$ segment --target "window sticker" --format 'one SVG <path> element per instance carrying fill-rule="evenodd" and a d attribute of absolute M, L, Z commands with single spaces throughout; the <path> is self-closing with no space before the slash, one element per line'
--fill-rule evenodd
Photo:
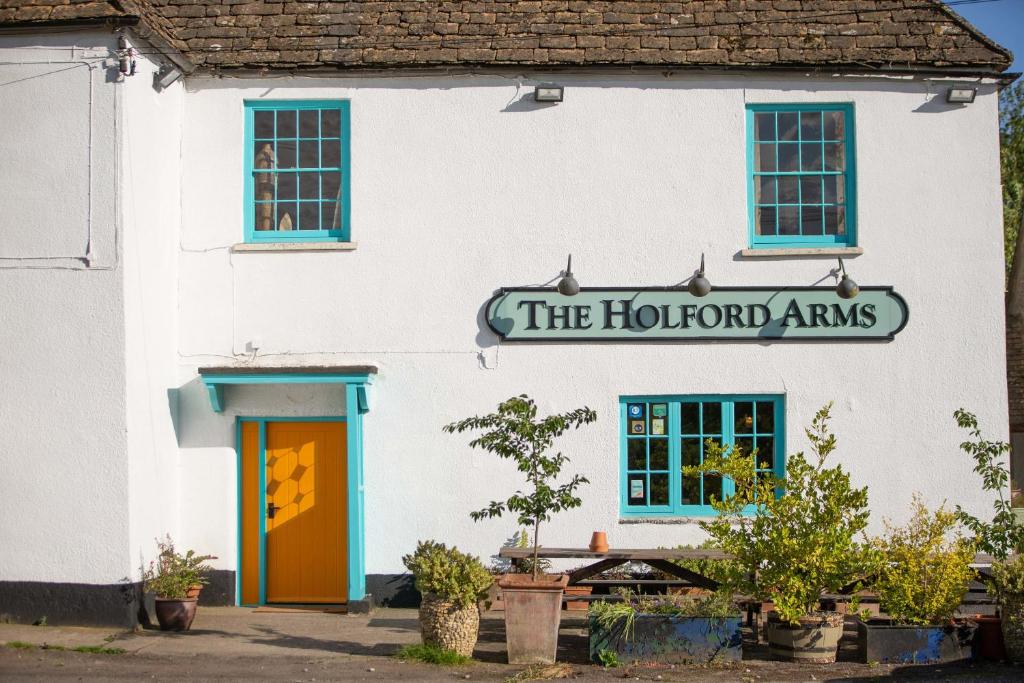
<path fill-rule="evenodd" d="M 656 418 L 663 418 L 667 416 L 667 404 L 653 404 L 652 407 L 652 416 Z"/>
<path fill-rule="evenodd" d="M 665 418 L 653 418 L 651 422 L 651 435 L 665 435 L 666 431 L 665 424 Z"/>
<path fill-rule="evenodd" d="M 638 420 L 634 419 L 635 420 L 630 420 L 629 429 L 630 433 L 634 435 L 642 435 L 646 433 L 645 427 L 645 423 L 643 419 Z"/>
<path fill-rule="evenodd" d="M 632 419 L 638 419 L 644 417 L 644 404 L 628 404 L 627 411 L 628 417 Z"/>
<path fill-rule="evenodd" d="M 642 479 L 632 479 L 630 482 L 630 499 L 644 499 L 644 483 Z"/>

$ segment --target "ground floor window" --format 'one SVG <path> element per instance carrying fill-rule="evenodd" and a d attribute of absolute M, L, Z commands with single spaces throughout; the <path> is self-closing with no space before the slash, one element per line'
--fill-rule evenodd
<path fill-rule="evenodd" d="M 758 449 L 757 471 L 771 472 L 781 477 L 784 473 L 784 401 L 781 395 L 682 395 L 678 396 L 628 396 L 620 398 L 621 430 L 621 463 L 622 473 L 621 512 L 626 516 L 710 515 L 712 495 L 719 499 L 732 493 L 732 482 L 717 475 L 684 475 L 683 467 L 701 465 L 708 438 L 725 445 L 738 445 L 746 452 Z"/>

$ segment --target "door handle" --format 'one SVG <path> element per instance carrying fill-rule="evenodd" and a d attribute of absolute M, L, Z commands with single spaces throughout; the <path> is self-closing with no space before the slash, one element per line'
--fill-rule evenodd
<path fill-rule="evenodd" d="M 271 502 L 267 504 L 267 515 L 269 519 L 274 519 L 276 513 L 280 508 L 276 506 Z"/>

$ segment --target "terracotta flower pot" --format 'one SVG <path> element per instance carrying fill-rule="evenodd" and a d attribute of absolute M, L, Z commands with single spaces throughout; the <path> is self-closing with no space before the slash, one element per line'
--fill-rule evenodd
<path fill-rule="evenodd" d="M 606 532 L 602 531 L 593 532 L 589 548 L 592 552 L 601 553 L 606 553 L 609 549 Z"/>
<path fill-rule="evenodd" d="M 564 591 L 565 597 L 583 597 L 590 596 L 593 590 L 592 586 L 577 586 L 567 586 Z M 564 603 L 564 608 L 568 611 L 587 611 L 589 608 L 589 603 L 584 600 L 575 600 L 571 601 L 567 600 Z"/>
<path fill-rule="evenodd" d="M 1007 657 L 1002 631 L 1000 616 L 988 616 L 979 614 L 972 618 L 978 625 L 973 642 L 973 653 L 975 658 L 990 661 L 1004 661 Z"/>
<path fill-rule="evenodd" d="M 194 584 L 188 588 L 186 594 L 186 598 L 192 599 L 193 598 L 198 599 L 203 587 L 201 584 Z"/>
<path fill-rule="evenodd" d="M 509 664 L 553 663 L 556 657 L 563 591 L 568 582 L 568 576 L 542 576 L 535 583 L 530 575 L 507 575 L 499 581 L 505 603 L 506 638 Z"/>
<path fill-rule="evenodd" d="M 155 602 L 155 611 L 161 630 L 178 631 L 184 631 L 189 630 L 194 619 L 197 606 L 197 598 L 176 599 L 156 597 Z"/>

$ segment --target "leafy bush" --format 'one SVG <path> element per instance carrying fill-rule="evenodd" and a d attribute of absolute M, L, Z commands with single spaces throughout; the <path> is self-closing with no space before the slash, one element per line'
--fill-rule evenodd
<path fill-rule="evenodd" d="M 776 478 L 770 473 L 756 471 L 756 452 L 744 453 L 737 447 L 726 448 L 708 439 L 705 460 L 701 466 L 684 468 L 684 473 L 719 473 L 734 480 L 735 495 L 711 503 L 719 515 L 700 524 L 718 546 L 736 557 L 737 571 L 729 571 L 723 584 L 730 591 L 773 602 L 782 621 L 796 625 L 801 617 L 815 612 L 822 592 L 836 592 L 861 580 L 870 570 L 869 554 L 854 539 L 865 530 L 869 518 L 867 488 L 853 488 L 849 475 L 841 466 L 825 467 L 825 461 L 836 448 L 836 437 L 829 431 L 830 403 L 816 413 L 811 428 L 805 430 L 815 461 L 810 463 L 802 452 L 787 458 L 785 479 Z"/>
<path fill-rule="evenodd" d="M 156 593 L 158 597 L 174 599 L 184 599 L 192 586 L 202 586 L 208 583 L 206 576 L 213 568 L 203 563 L 216 557 L 209 555 L 198 555 L 191 549 L 184 555 L 177 553 L 171 536 L 167 534 L 163 540 L 156 540 L 159 552 L 156 560 L 150 562 L 149 566 L 143 573 L 144 590 Z"/>
<path fill-rule="evenodd" d="M 933 624 L 949 621 L 959 606 L 974 572 L 970 565 L 975 553 L 974 544 L 959 536 L 948 538 L 957 525 L 956 514 L 941 507 L 931 515 L 918 496 L 914 495 L 913 516 L 905 526 L 896 527 L 886 523 L 886 534 L 873 542 L 873 547 L 880 553 L 877 578 L 872 587 L 878 593 L 881 610 L 900 624 Z"/>
<path fill-rule="evenodd" d="M 704 576 L 720 583 L 729 582 L 729 577 L 742 569 L 736 561 L 731 559 L 719 559 L 703 558 L 701 559 L 681 559 L 671 560 L 672 563 L 680 567 Z M 697 546 L 687 545 L 675 546 L 679 550 L 721 550 L 714 540 L 708 539 Z M 664 572 L 665 577 L 676 578 Z"/>
<path fill-rule="evenodd" d="M 596 420 L 596 412 L 586 407 L 537 419 L 537 407 L 533 400 L 524 394 L 502 402 L 495 413 L 468 418 L 447 425 L 442 429 L 448 433 L 482 430 L 482 435 L 471 441 L 469 446 L 491 452 L 503 459 L 513 459 L 533 490 L 527 493 L 517 491 L 504 501 L 492 501 L 487 508 L 470 513 L 474 521 L 501 516 L 506 511 L 518 514 L 518 524 L 533 527 L 533 577 L 536 582 L 540 568 L 538 560 L 538 535 L 541 522 L 550 520 L 550 514 L 581 506 L 582 500 L 574 494 L 580 486 L 589 482 L 584 476 L 575 475 L 565 484 L 555 486 L 562 469 L 569 459 L 561 453 L 546 455 L 557 438 L 570 428 L 577 428 Z"/>
<path fill-rule="evenodd" d="M 459 551 L 454 547 L 448 549 L 445 545 L 431 541 L 420 541 L 414 554 L 403 556 L 403 564 L 413 573 L 416 587 L 421 593 L 432 593 L 443 599 L 452 601 L 462 607 L 470 607 L 480 599 L 493 582 L 493 578 L 477 557 Z"/>
<path fill-rule="evenodd" d="M 992 570 L 992 579 L 988 585 L 989 592 L 1002 602 L 1005 596 L 1016 595 L 1024 595 L 1024 555 L 1018 555 L 1011 559 L 1000 562 L 993 563 Z"/>

